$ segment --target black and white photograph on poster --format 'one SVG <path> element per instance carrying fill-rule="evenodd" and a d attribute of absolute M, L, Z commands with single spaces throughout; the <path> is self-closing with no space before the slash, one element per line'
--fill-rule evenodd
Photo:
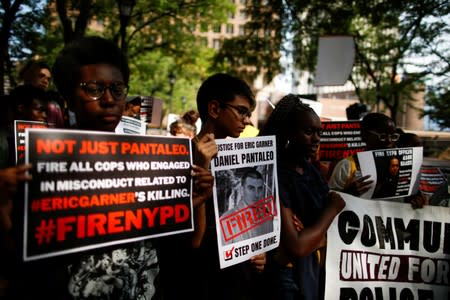
<path fill-rule="evenodd" d="M 273 164 L 267 164 L 262 166 L 219 171 L 216 174 L 218 199 L 224 199 L 222 207 L 219 207 L 219 217 L 222 234 L 222 246 L 256 237 L 273 232 L 273 226 L 272 217 L 276 213 L 273 192 Z M 247 216 L 252 216 L 251 220 Z"/>
<path fill-rule="evenodd" d="M 374 183 L 366 194 L 361 195 L 362 198 L 371 199 L 392 199 L 405 197 L 415 193 L 419 189 L 420 169 L 423 158 L 423 147 L 412 147 L 410 148 L 399 148 L 368 151 L 358 153 L 358 159 L 360 164 L 362 176 L 370 175 Z"/>
<path fill-rule="evenodd" d="M 23 256 L 25 261 L 40 259 L 114 245 L 140 241 L 156 237 L 192 231 L 193 227 L 192 201 L 191 194 L 192 184 L 191 173 L 192 157 L 191 144 L 189 138 L 153 136 L 127 135 L 99 132 L 88 132 L 73 130 L 57 130 L 27 129 L 26 134 L 26 163 L 32 163 L 31 173 L 33 180 L 25 184 L 24 218 L 23 227 Z"/>
<path fill-rule="evenodd" d="M 215 182 L 213 190 L 218 249 L 221 269 L 247 260 L 256 255 L 270 250 L 277 247 L 279 243 L 280 227 L 278 188 L 276 169 L 276 150 L 275 139 L 272 135 L 264 137 L 216 140 L 219 149 L 218 154 L 212 161 L 211 170 L 215 178 Z"/>

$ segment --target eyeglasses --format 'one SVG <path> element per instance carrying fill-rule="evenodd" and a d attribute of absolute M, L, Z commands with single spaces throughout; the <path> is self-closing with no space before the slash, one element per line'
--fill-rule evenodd
<path fill-rule="evenodd" d="M 252 112 L 247 108 L 243 106 L 236 106 L 228 103 L 224 103 L 224 104 L 226 107 L 230 107 L 234 109 L 239 115 L 242 120 L 244 120 L 247 116 L 247 118 L 251 118 Z"/>
<path fill-rule="evenodd" d="M 90 81 L 88 82 L 84 82 L 80 83 L 80 86 L 86 94 L 88 96 L 95 101 L 100 99 L 104 94 L 107 88 L 113 97 L 117 100 L 124 100 L 127 95 L 128 91 L 128 87 L 125 83 L 121 82 L 115 82 L 109 85 L 108 85 L 94 81 Z"/>
<path fill-rule="evenodd" d="M 396 142 L 394 141 L 398 141 L 400 134 L 396 133 L 391 134 L 381 133 L 381 134 L 374 131 L 370 131 L 370 129 L 368 132 L 377 136 L 380 142 L 385 142 L 389 137 L 390 141 Z"/>

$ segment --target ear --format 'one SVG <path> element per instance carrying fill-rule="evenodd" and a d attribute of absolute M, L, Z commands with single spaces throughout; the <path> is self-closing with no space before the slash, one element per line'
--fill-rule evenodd
<path fill-rule="evenodd" d="M 222 109 L 219 102 L 215 100 L 213 100 L 208 103 L 208 113 L 209 117 L 214 118 L 212 119 L 217 119 L 219 116 L 221 109 Z"/>

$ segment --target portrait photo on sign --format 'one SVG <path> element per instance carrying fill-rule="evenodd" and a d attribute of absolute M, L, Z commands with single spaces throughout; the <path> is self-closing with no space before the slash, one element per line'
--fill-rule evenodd
<path fill-rule="evenodd" d="M 277 214 L 275 202 L 274 168 L 274 164 L 266 164 L 257 166 L 216 171 L 215 175 L 216 181 L 216 188 L 219 219 L 222 236 L 222 244 L 225 245 L 257 237 L 274 231 L 274 218 Z"/>

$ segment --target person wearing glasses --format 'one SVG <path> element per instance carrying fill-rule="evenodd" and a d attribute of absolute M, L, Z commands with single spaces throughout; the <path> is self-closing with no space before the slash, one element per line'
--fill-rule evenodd
<path fill-rule="evenodd" d="M 160 269 L 157 258 L 156 239 L 115 245 L 47 259 L 23 263 L 17 256 L 17 263 L 10 271 L 12 278 L 12 290 L 6 299 L 79 299 L 84 297 L 95 289 L 95 298 L 100 297 L 106 299 L 158 299 L 161 292 L 157 283 Z M 125 106 L 130 73 L 127 60 L 120 49 L 112 42 L 99 37 L 85 37 L 68 44 L 59 54 L 52 69 L 56 86 L 61 95 L 68 101 L 69 108 L 75 113 L 77 130 L 114 132 L 116 126 L 120 120 Z M 198 202 L 203 193 L 210 194 L 213 180 L 211 173 L 193 165 L 194 190 L 193 199 Z M 132 281 L 133 286 L 127 285 L 116 271 L 126 264 L 136 273 L 136 278 L 146 279 L 138 283 L 146 289 L 138 289 L 136 280 Z M 113 271 L 108 271 L 97 268 L 86 268 L 86 257 L 93 257 L 92 266 L 98 265 L 104 257 L 112 257 Z M 155 259 L 145 260 L 145 252 Z M 132 290 L 137 292 L 131 297 L 127 296 Z M 79 274 L 86 274 L 81 279 Z"/>
<path fill-rule="evenodd" d="M 400 133 L 396 132 L 396 127 L 394 121 L 386 115 L 379 113 L 369 113 L 361 120 L 361 133 L 362 139 L 366 144 L 366 151 L 395 148 L 396 144 L 400 137 Z M 343 159 L 336 164 L 328 183 L 330 189 L 340 191 L 351 194 L 358 197 L 368 191 L 373 182 L 370 178 L 370 175 L 362 176 L 356 154 Z M 425 197 L 420 193 L 406 197 L 395 198 L 394 201 L 410 203 L 413 208 L 421 208 L 426 202 Z"/>
<path fill-rule="evenodd" d="M 396 127 L 394 121 L 386 115 L 379 113 L 369 113 L 361 120 L 361 135 L 362 139 L 366 144 L 365 150 L 368 151 L 382 149 L 394 148 L 399 135 L 396 131 Z M 360 196 L 369 190 L 371 184 L 373 184 L 373 180 L 371 180 L 369 175 L 362 177 L 357 156 L 356 154 L 343 159 L 337 163 L 332 173 L 328 183 L 330 189 L 345 192 L 356 196 Z"/>
<path fill-rule="evenodd" d="M 202 233 L 198 237 L 196 243 L 198 247 L 194 252 L 181 256 L 179 255 L 185 251 L 178 251 L 176 257 L 163 250 L 163 255 L 171 259 L 161 259 L 162 279 L 163 284 L 167 283 L 163 274 L 164 270 L 173 269 L 169 274 L 172 285 L 164 289 L 164 297 L 168 299 L 239 299 L 256 298 L 265 289 L 257 288 L 252 288 L 255 281 L 259 279 L 266 262 L 265 254 L 256 256 L 249 261 L 220 270 L 214 212 L 212 197 L 210 198 L 198 208 L 198 224 L 202 224 Z M 217 73 L 207 78 L 201 85 L 197 94 L 197 107 L 202 123 L 200 131 L 193 141 L 195 145 L 194 161 L 199 165 L 209 169 L 211 158 L 217 154 L 215 139 L 237 138 L 244 129 L 246 125 L 250 124 L 250 118 L 256 104 L 252 91 L 245 81 L 227 74 Z M 197 276 L 191 276 L 194 269 Z M 197 156 L 199 152 L 203 153 L 202 157 Z M 163 265 L 165 260 L 170 266 Z M 198 146 L 202 144 L 202 149 Z M 174 282 L 178 284 L 174 287 Z"/>

